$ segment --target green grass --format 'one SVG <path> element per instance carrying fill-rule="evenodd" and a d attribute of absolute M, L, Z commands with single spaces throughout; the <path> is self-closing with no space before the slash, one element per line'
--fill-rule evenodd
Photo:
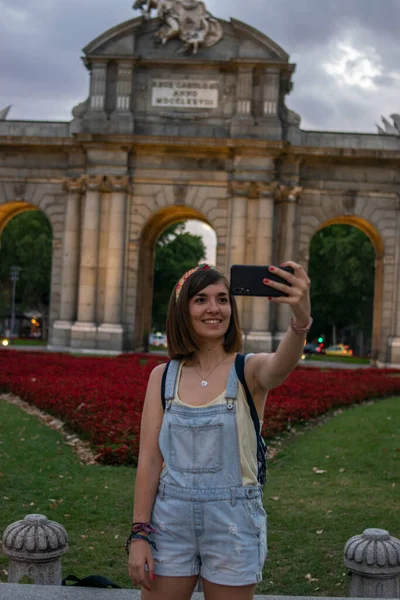
<path fill-rule="evenodd" d="M 311 361 L 336 362 L 342 363 L 363 364 L 367 365 L 371 363 L 369 358 L 364 358 L 349 356 L 337 356 L 331 355 L 333 356 L 325 355 L 307 355 L 305 362 Z"/>
<path fill-rule="evenodd" d="M 10 340 L 10 347 L 15 346 L 45 346 L 49 345 L 47 340 L 35 339 L 23 339 L 18 338 Z"/>
<path fill-rule="evenodd" d="M 258 586 L 258 593 L 296 595 L 343 596 L 348 594 L 348 577 L 343 566 L 343 550 L 346 540 L 369 527 L 379 527 L 389 530 L 393 536 L 400 537 L 398 510 L 400 503 L 400 398 L 351 408 L 315 429 L 299 430 L 298 434 L 282 440 L 279 454 L 269 465 L 269 479 L 264 496 L 268 519 L 269 556 L 265 565 L 264 582 Z M 0 536 L 7 525 L 33 512 L 39 512 L 64 525 L 69 533 L 70 550 L 63 558 L 63 576 L 72 573 L 77 575 L 102 574 L 124 587 L 131 587 L 126 571 L 126 556 L 122 547 L 131 521 L 134 469 L 121 467 L 82 466 L 58 433 L 49 429 L 16 407 L 0 401 Z M 0 554 L 0 580 L 5 581 L 6 558 Z M 314 467 L 327 472 L 315 474 Z M 309 573 L 315 581 L 309 581 L 306 577 Z"/>

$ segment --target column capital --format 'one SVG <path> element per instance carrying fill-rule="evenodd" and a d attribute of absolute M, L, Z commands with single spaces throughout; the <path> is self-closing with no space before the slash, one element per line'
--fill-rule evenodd
<path fill-rule="evenodd" d="M 83 176 L 75 178 L 70 178 L 63 181 L 63 190 L 69 192 L 69 193 L 82 194 L 85 192 L 86 186 L 86 176 Z"/>
<path fill-rule="evenodd" d="M 294 186 L 278 185 L 275 191 L 275 201 L 279 203 L 297 203 L 298 199 L 303 188 L 299 186 Z"/>
<path fill-rule="evenodd" d="M 131 180 L 130 177 L 124 176 L 119 176 L 89 175 L 85 177 L 85 187 L 90 191 L 95 191 L 103 193 L 110 193 L 118 191 L 123 191 L 127 192 L 130 191 Z"/>
<path fill-rule="evenodd" d="M 103 191 L 113 192 L 131 192 L 132 182 L 130 177 L 126 176 L 105 176 L 105 185 L 107 189 Z"/>
<path fill-rule="evenodd" d="M 229 193 L 230 197 L 236 196 L 241 197 L 246 197 L 252 199 L 257 199 L 265 197 L 273 196 L 276 188 L 276 183 L 274 182 L 270 183 L 254 181 L 231 181 L 229 184 Z"/>

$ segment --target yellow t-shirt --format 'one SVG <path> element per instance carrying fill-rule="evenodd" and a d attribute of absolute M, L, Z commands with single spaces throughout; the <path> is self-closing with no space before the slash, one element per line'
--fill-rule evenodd
<path fill-rule="evenodd" d="M 251 417 L 250 410 L 246 397 L 245 390 L 239 381 L 237 400 L 236 398 L 236 414 L 238 433 L 240 460 L 243 486 L 252 485 L 257 485 L 258 468 L 257 457 L 257 440 L 253 422 Z M 226 404 L 225 391 L 212 401 L 200 407 L 203 408 L 220 404 Z M 178 393 L 178 386 L 173 402 L 182 406 L 193 408 L 200 408 L 185 403 L 180 400 Z M 177 376 L 179 381 L 184 360 L 182 361 Z M 260 421 L 260 432 L 263 423 Z"/>

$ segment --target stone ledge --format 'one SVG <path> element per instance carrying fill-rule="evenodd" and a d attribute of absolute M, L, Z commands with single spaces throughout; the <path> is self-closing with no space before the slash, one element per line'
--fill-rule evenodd
<path fill-rule="evenodd" d="M 45 586 L 41 586 L 17 584 L 0 584 L 0 600 L 140 600 L 140 592 L 126 589 L 120 590 L 108 590 L 97 588 L 71 587 Z M 304 596 L 300 597 L 292 596 L 275 596 L 257 595 L 254 600 L 318 600 L 314 597 L 310 597 Z M 191 600 L 204 600 L 204 595 L 201 593 L 194 593 Z M 323 600 L 343 600 L 343 598 L 330 597 Z"/>

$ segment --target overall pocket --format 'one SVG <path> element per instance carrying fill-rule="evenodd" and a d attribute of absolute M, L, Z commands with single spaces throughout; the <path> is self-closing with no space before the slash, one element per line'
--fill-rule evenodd
<path fill-rule="evenodd" d="M 266 518 L 266 513 L 263 504 L 262 499 L 259 497 L 256 498 L 246 499 L 243 500 L 243 505 L 247 516 L 247 520 L 253 530 L 254 533 L 259 534 L 265 530 Z"/>
<path fill-rule="evenodd" d="M 220 471 L 223 467 L 223 423 L 198 426 L 182 425 L 169 423 L 168 442 L 171 468 L 177 471 L 188 473 L 214 473 Z"/>

